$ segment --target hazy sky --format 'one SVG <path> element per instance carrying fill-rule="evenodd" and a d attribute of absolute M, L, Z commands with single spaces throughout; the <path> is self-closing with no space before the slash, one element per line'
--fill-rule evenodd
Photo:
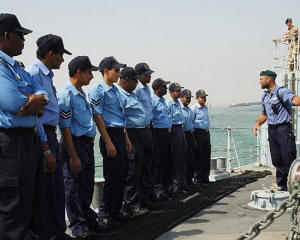
<path fill-rule="evenodd" d="M 208 1 L 196 0 L 159 0 L 144 1 L 132 0 L 99 0 L 69 1 L 65 0 L 37 1 L 30 0 L 24 1 L 9 0 L 1 2 L 1 11 L 16 14 L 23 26 L 35 31 L 26 37 L 25 48 L 22 55 L 18 59 L 23 61 L 27 66 L 35 60 L 36 39 L 41 36 L 50 33 L 62 36 L 66 50 L 73 52 L 72 56 L 65 55 L 65 61 L 62 65 L 60 70 L 55 70 L 55 77 L 54 82 L 58 90 L 68 79 L 67 64 L 74 57 L 80 55 L 88 55 L 93 63 L 97 65 L 103 57 L 114 55 L 119 61 L 134 67 L 137 62 L 147 62 L 155 72 L 152 79 L 161 77 L 172 82 L 178 82 L 183 86 L 190 89 L 194 92 L 199 89 L 205 89 L 209 95 L 208 100 L 213 106 L 229 104 L 233 102 L 254 101 L 260 101 L 262 91 L 259 84 L 259 71 L 273 68 L 273 46 L 271 40 L 286 31 L 285 19 L 290 16 L 296 26 L 300 23 L 300 1 L 264 0 L 212 0 Z M 90 85 L 96 85 L 100 78 L 100 73 L 96 72 Z"/>

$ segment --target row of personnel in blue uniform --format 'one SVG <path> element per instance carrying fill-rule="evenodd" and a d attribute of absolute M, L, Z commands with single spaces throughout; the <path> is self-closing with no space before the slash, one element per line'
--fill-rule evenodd
<path fill-rule="evenodd" d="M 66 234 L 65 209 L 69 220 L 69 227 L 73 237 L 84 237 L 123 225 L 123 220 L 134 216 L 147 213 L 153 202 L 166 200 L 188 192 L 192 184 L 209 184 L 210 154 L 210 142 L 208 109 L 205 105 L 207 94 L 202 89 L 196 92 L 197 103 L 193 108 L 189 107 L 192 95 L 190 90 L 184 89 L 177 83 L 171 83 L 160 78 L 152 82 L 153 95 L 148 85 L 153 72 L 146 63 L 139 63 L 133 68 L 119 62 L 113 57 L 105 57 L 98 66 L 93 66 L 87 56 L 77 56 L 68 63 L 69 79 L 63 88 L 57 93 L 53 83 L 53 69 L 59 69 L 64 60 L 64 54 L 71 55 L 64 47 L 62 38 L 52 34 L 44 35 L 37 40 L 36 62 L 26 68 L 12 57 L 21 55 L 24 47 L 24 35 L 33 32 L 21 26 L 16 16 L 12 14 L 2 13 L 0 17 L 0 189 L 0 239 L 11 240 L 35 239 L 62 240 L 71 238 Z M 95 163 L 94 156 L 94 140 L 97 129 L 100 133 L 100 151 L 103 157 L 103 174 L 105 179 L 98 214 L 90 208 L 94 190 Z M 102 77 L 98 84 L 90 89 L 87 97 L 82 87 L 88 85 L 93 78 L 93 71 L 99 71 Z M 164 97 L 169 89 L 171 99 L 167 105 Z M 56 131 L 59 125 L 62 139 L 59 143 Z"/>

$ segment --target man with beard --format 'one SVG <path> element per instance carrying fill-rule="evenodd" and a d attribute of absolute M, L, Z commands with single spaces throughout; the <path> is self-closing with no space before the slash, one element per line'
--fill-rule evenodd
<path fill-rule="evenodd" d="M 260 72 L 260 80 L 261 88 L 266 90 L 262 97 L 262 112 L 253 128 L 253 132 L 256 136 L 260 126 L 267 121 L 269 141 L 272 163 L 276 169 L 276 179 L 277 185 L 279 190 L 287 191 L 287 178 L 291 164 L 296 157 L 296 149 L 295 138 L 291 121 L 292 119 L 292 106 L 300 106 L 300 98 L 296 96 L 288 89 L 283 87 L 279 87 L 275 82 L 277 75 L 275 72 L 268 70 Z"/>
<path fill-rule="evenodd" d="M 31 218 L 34 187 L 39 159 L 39 155 L 38 150 L 40 146 L 35 131 L 38 119 L 38 114 L 43 106 L 47 103 L 49 99 L 47 93 L 31 77 L 23 68 L 23 65 L 13 58 L 22 54 L 25 40 L 24 36 L 32 32 L 32 31 L 22 27 L 15 15 L 6 13 L 0 13 L 0 82 L 1 86 L 0 91 L 0 189 L 0 239 L 11 240 L 24 240 L 26 233 L 29 228 Z"/>
<path fill-rule="evenodd" d="M 43 205 L 45 209 L 45 216 L 42 217 L 44 221 L 38 220 L 40 222 L 46 222 L 43 231 L 43 239 L 48 240 L 60 240 L 69 239 L 70 237 L 65 234 L 66 229 L 65 216 L 64 186 L 62 170 L 63 166 L 63 162 L 59 152 L 59 144 L 57 139 L 56 130 L 59 120 L 59 108 L 56 94 L 56 90 L 53 84 L 53 69 L 59 69 L 64 60 L 63 55 L 65 53 L 71 55 L 69 51 L 65 50 L 63 43 L 62 38 L 55 35 L 50 34 L 40 37 L 37 41 L 38 48 L 36 53 L 37 59 L 33 64 L 26 69 L 33 78 L 33 79 L 39 83 L 48 94 L 49 98 L 49 103 L 44 106 L 44 115 L 39 119 L 37 130 L 41 140 L 44 159 L 42 166 L 45 170 L 44 183 L 40 191 L 45 193 L 45 197 Z M 38 185 L 42 185 L 39 181 Z"/>

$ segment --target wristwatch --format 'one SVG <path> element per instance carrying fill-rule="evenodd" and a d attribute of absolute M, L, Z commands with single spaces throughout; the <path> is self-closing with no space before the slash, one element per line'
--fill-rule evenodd
<path fill-rule="evenodd" d="M 44 104 L 48 104 L 49 100 L 49 97 L 47 95 L 43 94 L 45 102 L 47 102 Z"/>
<path fill-rule="evenodd" d="M 45 156 L 49 156 L 47 155 L 51 154 L 51 150 L 45 150 L 47 151 L 43 151 L 43 155 Z"/>

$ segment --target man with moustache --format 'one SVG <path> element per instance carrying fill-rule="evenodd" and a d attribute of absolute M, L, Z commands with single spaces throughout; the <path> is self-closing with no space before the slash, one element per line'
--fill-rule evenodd
<path fill-rule="evenodd" d="M 117 83 L 120 75 L 120 68 L 126 67 L 126 64 L 121 64 L 113 56 L 104 58 L 100 63 L 99 66 L 103 78 L 98 85 L 91 89 L 90 88 L 89 96 L 92 106 L 94 120 L 101 135 L 100 140 L 100 149 L 103 159 L 103 173 L 105 181 L 103 185 L 103 189 L 99 209 L 98 218 L 101 228 L 105 229 L 119 227 L 123 224 L 119 220 L 119 215 L 123 200 L 127 170 L 127 160 L 126 147 L 128 152 L 130 152 L 132 147 L 126 132 L 124 129 L 125 125 L 125 116 L 122 107 L 122 102 L 119 90 L 114 84 Z"/>
<path fill-rule="evenodd" d="M 127 67 L 122 69 L 120 79 L 119 86 L 122 102 L 122 106 L 125 116 L 127 134 L 132 144 L 133 148 L 132 153 L 135 156 L 132 158 L 128 157 L 128 171 L 124 196 L 123 214 L 126 213 L 132 216 L 140 215 L 148 212 L 149 210 L 141 207 L 141 178 L 143 163 L 146 159 L 145 158 L 146 153 L 152 150 L 152 138 L 150 128 L 150 117 L 147 113 L 143 105 L 139 100 L 134 92 L 135 89 L 138 83 L 136 71 L 132 67 Z"/>
<path fill-rule="evenodd" d="M 64 61 L 63 54 L 71 55 L 70 51 L 65 50 L 63 43 L 62 38 L 55 35 L 49 34 L 41 37 L 36 41 L 38 48 L 36 52 L 37 60 L 30 66 L 26 69 L 35 81 L 39 83 L 48 94 L 49 98 L 49 103 L 43 107 L 44 112 L 43 116 L 39 119 L 37 131 L 42 143 L 42 147 L 44 158 L 42 166 L 45 167 L 44 185 L 42 186 L 44 190 L 46 203 L 43 203 L 45 210 L 45 216 L 43 216 L 43 222 L 45 222 L 45 226 L 43 230 L 43 239 L 48 240 L 58 240 L 71 239 L 65 232 L 66 230 L 65 215 L 64 186 L 62 169 L 63 167 L 63 162 L 59 152 L 59 144 L 57 139 L 56 130 L 59 120 L 59 108 L 56 94 L 56 90 L 53 84 L 53 79 L 54 75 L 52 71 L 54 69 L 59 69 L 63 61 Z M 36 183 L 39 185 L 42 183 Z"/>
<path fill-rule="evenodd" d="M 209 184 L 210 163 L 211 155 L 211 151 L 210 134 L 209 130 L 210 126 L 210 121 L 208 113 L 208 109 L 206 105 L 206 99 L 207 95 L 204 90 L 198 90 L 196 93 L 196 99 L 198 103 L 194 106 L 193 110 L 194 114 L 194 130 L 197 147 L 196 148 L 196 154 L 197 158 L 195 161 L 195 167 L 194 184 Z"/>
<path fill-rule="evenodd" d="M 189 105 L 191 101 L 192 94 L 191 96 L 191 91 L 187 89 L 183 89 L 181 93 L 181 100 L 180 98 L 181 107 L 184 119 L 184 131 L 186 139 L 186 176 L 187 184 L 188 186 L 192 185 L 193 181 L 192 182 L 194 175 L 195 153 L 195 146 L 194 125 L 194 114 L 192 110 L 189 106 Z"/>
<path fill-rule="evenodd" d="M 171 98 L 168 104 L 169 109 L 172 117 L 171 142 L 171 153 L 173 164 L 173 182 L 172 191 L 175 193 L 187 193 L 189 189 L 188 190 L 186 179 L 186 165 L 185 161 L 186 141 L 183 128 L 184 124 L 184 118 L 179 100 L 178 100 L 181 96 L 181 91 L 182 87 L 177 83 L 171 83 L 169 86 L 169 91 Z"/>
<path fill-rule="evenodd" d="M 172 185 L 172 175 L 173 171 L 172 167 L 171 148 L 171 138 L 172 116 L 163 96 L 167 94 L 167 85 L 171 82 L 166 81 L 161 78 L 159 78 L 153 81 L 152 86 L 154 93 L 152 97 L 153 114 L 152 121 L 153 132 L 154 150 L 155 155 L 154 160 L 153 168 L 154 180 L 154 196 L 153 200 L 159 201 L 172 198 L 172 194 L 170 194 L 169 189 Z"/>
<path fill-rule="evenodd" d="M 260 72 L 260 80 L 261 88 L 266 90 L 262 97 L 262 112 L 259 117 L 253 128 L 253 132 L 256 136 L 260 126 L 267 121 L 269 141 L 272 163 L 276 169 L 276 180 L 278 188 L 283 191 L 287 191 L 287 179 L 291 163 L 296 159 L 296 149 L 295 138 L 291 122 L 292 120 L 292 106 L 300 106 L 300 98 L 296 96 L 288 89 L 283 87 L 279 87 L 275 82 L 277 75 L 275 72 L 268 70 Z"/>
<path fill-rule="evenodd" d="M 100 230 L 97 220 L 97 215 L 90 207 L 93 198 L 95 169 L 94 150 L 93 150 L 96 131 L 93 119 L 91 107 L 82 88 L 84 86 L 88 85 L 93 78 L 92 71 L 96 71 L 100 69 L 92 65 L 87 56 L 79 56 L 70 61 L 68 67 L 70 79 L 64 87 L 60 91 L 58 95 L 58 101 L 60 112 L 60 120 L 59 124 L 61 131 L 63 143 L 63 156 L 65 161 L 63 170 L 65 187 L 65 201 L 68 218 L 70 223 L 69 226 L 73 237 L 83 238 L 96 233 Z"/>
<path fill-rule="evenodd" d="M 0 239 L 11 240 L 24 240 L 25 236 L 28 231 L 31 219 L 33 195 L 35 181 L 39 158 L 37 149 L 39 148 L 38 139 L 35 133 L 35 128 L 41 108 L 47 103 L 49 99 L 47 94 L 31 77 L 23 68 L 23 65 L 13 58 L 22 54 L 25 40 L 24 36 L 33 32 L 21 26 L 16 16 L 8 13 L 1 13 L 0 18 L 0 113 L 0 197 Z"/>

